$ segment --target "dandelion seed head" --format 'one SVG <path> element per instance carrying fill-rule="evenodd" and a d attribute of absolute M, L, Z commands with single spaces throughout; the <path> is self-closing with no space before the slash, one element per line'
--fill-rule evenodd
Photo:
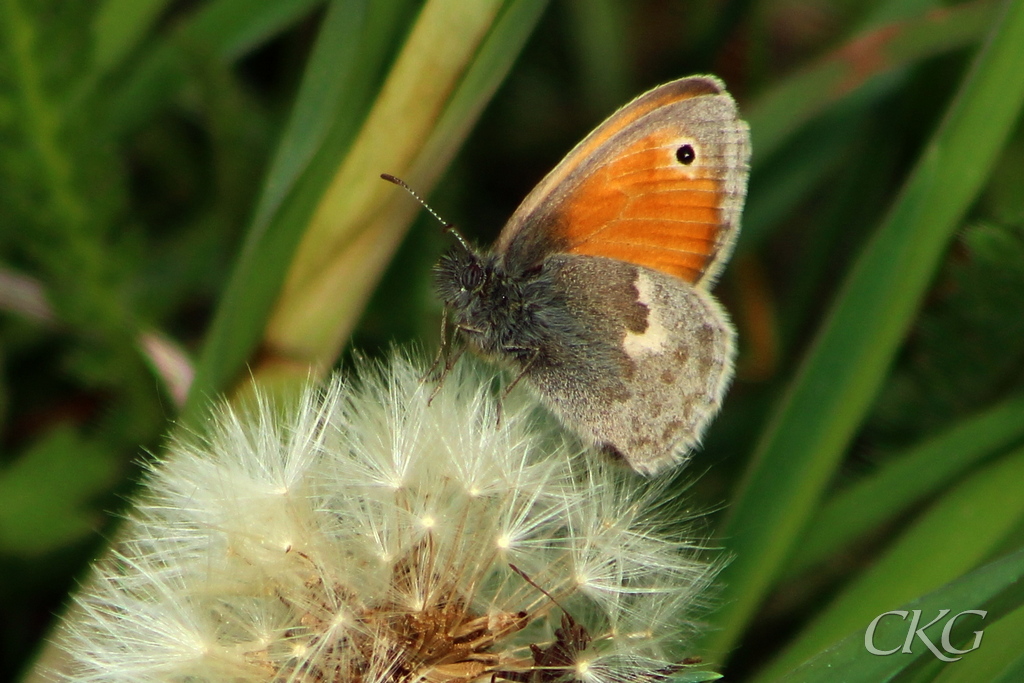
<path fill-rule="evenodd" d="M 695 627 L 688 620 L 715 571 L 694 545 L 669 535 L 647 514 L 658 495 L 648 481 L 592 457 L 583 458 L 554 432 L 538 427 L 536 407 L 524 398 L 509 397 L 499 419 L 491 378 L 466 362 L 455 367 L 432 400 L 435 385 L 419 381 L 424 369 L 398 355 L 380 367 L 364 363 L 357 380 L 333 379 L 324 389 L 307 391 L 294 411 L 283 411 L 264 402 L 244 416 L 223 409 L 204 437 L 180 437 L 150 472 L 145 489 L 116 546 L 87 583 L 64 626 L 62 640 L 72 663 L 63 680 L 110 682 L 344 681 L 355 683 L 460 683 L 586 681 L 608 683 L 663 680 L 680 657 L 682 638 Z"/>

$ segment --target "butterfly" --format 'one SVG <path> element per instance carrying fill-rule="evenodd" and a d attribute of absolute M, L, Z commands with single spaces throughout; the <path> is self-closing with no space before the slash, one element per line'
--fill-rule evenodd
<path fill-rule="evenodd" d="M 572 432 L 588 443 L 622 459 L 641 473 L 654 474 L 686 459 L 718 411 L 733 374 L 736 335 L 725 311 L 710 291 L 730 255 L 738 233 L 746 189 L 750 151 L 749 130 L 720 79 L 695 75 L 658 86 L 619 109 L 584 139 L 538 184 L 511 216 L 491 251 L 478 251 L 461 240 L 435 267 L 435 287 L 452 323 L 474 352 L 508 366 Z"/>

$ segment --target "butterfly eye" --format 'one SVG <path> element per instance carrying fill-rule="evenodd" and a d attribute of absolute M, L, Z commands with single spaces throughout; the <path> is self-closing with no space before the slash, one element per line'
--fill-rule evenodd
<path fill-rule="evenodd" d="M 471 290 L 476 290 L 483 284 L 485 277 L 484 269 L 475 262 L 466 267 L 464 273 L 463 284 L 466 289 Z"/>
<path fill-rule="evenodd" d="M 676 157 L 679 162 L 684 165 L 691 165 L 696 158 L 696 154 L 693 148 L 690 144 L 684 144 L 676 150 Z"/>

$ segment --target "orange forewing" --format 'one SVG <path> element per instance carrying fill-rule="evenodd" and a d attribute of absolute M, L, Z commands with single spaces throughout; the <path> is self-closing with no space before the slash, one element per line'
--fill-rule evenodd
<path fill-rule="evenodd" d="M 666 131 L 652 134 L 637 141 L 589 175 L 559 207 L 557 224 L 568 253 L 606 257 L 629 262 L 664 272 L 692 283 L 697 281 L 714 257 L 722 224 L 723 189 L 720 170 L 704 162 L 684 167 L 675 158 L 679 138 Z"/>
<path fill-rule="evenodd" d="M 515 220 L 517 216 L 527 216 L 542 210 L 544 202 L 548 200 L 554 189 L 565 182 L 585 162 L 593 157 L 610 139 L 652 112 L 685 100 L 704 95 L 715 95 L 722 92 L 720 85 L 705 78 L 690 78 L 677 81 L 646 93 L 620 109 L 589 135 L 568 154 L 566 158 L 545 177 L 523 201 L 509 225 L 499 237 L 496 246 L 497 251 L 505 251 L 524 223 Z M 588 187 L 598 186 L 591 183 L 584 183 Z M 582 192 L 577 192 L 574 196 L 580 196 Z"/>

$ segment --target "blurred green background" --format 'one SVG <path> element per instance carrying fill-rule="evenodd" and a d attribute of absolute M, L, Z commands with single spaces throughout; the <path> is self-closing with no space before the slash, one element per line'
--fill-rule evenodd
<path fill-rule="evenodd" d="M 244 394 L 253 383 L 273 392 L 346 363 L 353 348 L 374 357 L 395 342 L 436 349 L 441 310 L 430 289 L 430 268 L 448 244 L 437 224 L 378 174 L 393 172 L 429 196 L 433 207 L 479 244 L 489 244 L 522 197 L 591 128 L 628 99 L 661 82 L 699 72 L 723 77 L 751 126 L 755 153 L 740 247 L 716 290 L 737 323 L 741 346 L 737 379 L 703 449 L 678 478 L 692 510 L 709 510 L 708 535 L 731 558 L 706 637 L 692 649 L 733 680 L 1024 681 L 1024 559 L 1024 129 L 1024 2 L 984 0 L 953 4 L 920 0 L 332 0 L 0 0 L 0 680 L 24 674 L 70 592 L 114 528 L 144 464 L 176 422 L 198 430 L 212 397 Z M 921 598 L 921 605 L 990 609 L 982 648 L 947 667 L 918 646 L 912 654 L 882 658 L 863 652 L 863 629 L 874 616 Z"/>

